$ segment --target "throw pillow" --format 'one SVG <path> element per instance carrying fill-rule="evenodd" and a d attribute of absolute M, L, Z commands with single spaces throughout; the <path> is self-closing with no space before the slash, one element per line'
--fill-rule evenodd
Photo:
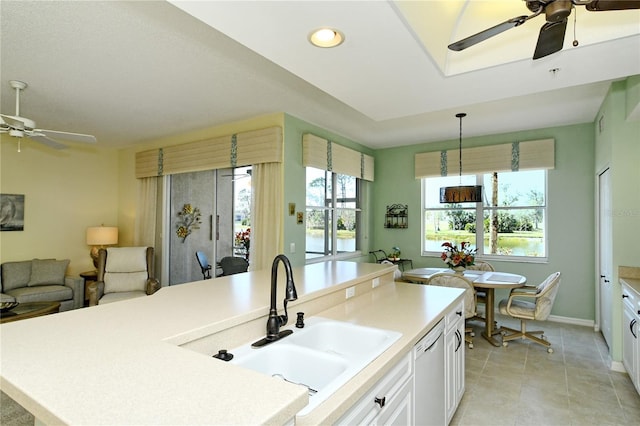
<path fill-rule="evenodd" d="M 49 285 L 64 285 L 65 281 L 65 273 L 70 261 L 69 259 L 63 260 L 49 260 L 33 259 L 32 262 L 31 277 L 28 286 Z"/>
<path fill-rule="evenodd" d="M 2 290 L 6 291 L 27 286 L 29 282 L 32 268 L 32 262 L 27 260 L 28 261 L 7 262 L 2 264 Z"/>

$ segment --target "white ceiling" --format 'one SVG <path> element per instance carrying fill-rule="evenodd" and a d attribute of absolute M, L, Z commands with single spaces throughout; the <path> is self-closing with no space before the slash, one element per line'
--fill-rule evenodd
<path fill-rule="evenodd" d="M 535 61 L 531 58 L 543 16 L 461 52 L 448 51 L 448 44 L 513 17 L 530 14 L 524 2 L 512 0 L 468 1 L 443 0 L 408 2 L 380 1 L 280 1 L 142 2 L 0 1 L 0 89 L 2 114 L 14 115 L 14 94 L 7 80 L 18 79 L 30 84 L 21 97 L 21 115 L 33 119 L 42 128 L 96 135 L 99 145 L 121 147 L 161 137 L 276 112 L 285 112 L 374 148 L 394 146 L 456 138 L 458 130 L 457 112 L 468 112 L 464 125 L 465 137 L 588 122 L 593 122 L 611 81 L 640 73 L 640 10 L 592 13 L 579 6 L 571 15 L 563 51 Z M 344 32 L 347 41 L 335 49 L 316 49 L 305 39 L 311 30 L 327 24 Z M 574 13 L 579 47 L 572 47 Z"/>

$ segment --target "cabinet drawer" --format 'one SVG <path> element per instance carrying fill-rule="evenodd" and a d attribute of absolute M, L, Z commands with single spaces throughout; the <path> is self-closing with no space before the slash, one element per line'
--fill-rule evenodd
<path fill-rule="evenodd" d="M 451 328 L 456 326 L 457 322 L 464 316 L 464 301 L 460 301 L 455 307 L 446 314 L 445 319 L 445 332 L 450 330 Z"/>
<path fill-rule="evenodd" d="M 392 370 L 381 379 L 343 416 L 335 423 L 339 425 L 368 424 L 372 422 L 382 409 L 381 404 L 375 401 L 384 399 L 384 405 L 390 404 L 395 396 L 399 393 L 405 383 L 413 374 L 411 353 L 409 353 L 394 366 Z"/>

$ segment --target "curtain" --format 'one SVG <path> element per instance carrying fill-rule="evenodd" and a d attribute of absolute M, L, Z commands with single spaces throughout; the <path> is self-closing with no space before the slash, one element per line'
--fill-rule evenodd
<path fill-rule="evenodd" d="M 553 169 L 555 164 L 555 139 L 540 140 L 493 145 L 462 149 L 462 168 L 463 174 L 471 174 L 515 171 L 535 169 Z M 415 179 L 444 176 L 457 176 L 460 172 L 459 158 L 460 153 L 459 149 L 438 151 L 415 154 Z"/>
<path fill-rule="evenodd" d="M 147 246 L 154 247 L 156 238 L 156 224 L 157 196 L 158 182 L 159 178 L 155 177 L 137 179 L 138 185 L 138 202 L 136 208 L 136 216 L 134 234 L 134 244 L 137 246 Z"/>
<path fill-rule="evenodd" d="M 253 165 L 252 176 L 251 234 L 250 257 L 250 270 L 257 270 L 269 268 L 276 255 L 280 254 L 283 248 L 283 231 L 282 227 L 283 207 L 283 200 L 282 163 L 263 163 Z"/>
<path fill-rule="evenodd" d="M 332 142 L 309 133 L 303 134 L 303 166 L 316 168 L 355 177 L 370 181 L 374 181 L 374 158 L 368 155 Z"/>

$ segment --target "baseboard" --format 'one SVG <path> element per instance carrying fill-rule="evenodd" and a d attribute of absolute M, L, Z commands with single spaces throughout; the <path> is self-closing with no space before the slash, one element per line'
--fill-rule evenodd
<path fill-rule="evenodd" d="M 627 371 L 622 362 L 616 361 L 611 361 L 610 366 L 610 370 L 623 373 L 627 373 Z"/>
<path fill-rule="evenodd" d="M 552 315 L 550 315 L 547 320 L 548 321 L 583 326 L 594 328 L 595 324 L 594 320 L 589 320 L 567 317 Z"/>

